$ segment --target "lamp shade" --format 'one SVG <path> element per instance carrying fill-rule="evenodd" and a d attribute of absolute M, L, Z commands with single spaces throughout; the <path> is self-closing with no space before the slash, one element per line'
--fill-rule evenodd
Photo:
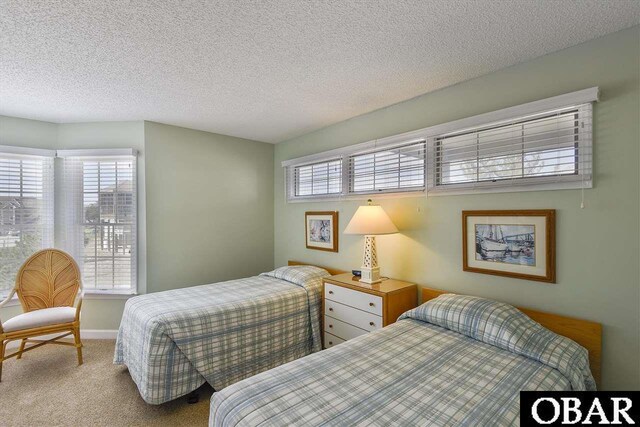
<path fill-rule="evenodd" d="M 345 234 L 368 235 L 392 234 L 398 232 L 397 228 L 383 209 L 379 206 L 370 205 L 368 206 L 360 206 L 348 224 L 344 232 Z"/>

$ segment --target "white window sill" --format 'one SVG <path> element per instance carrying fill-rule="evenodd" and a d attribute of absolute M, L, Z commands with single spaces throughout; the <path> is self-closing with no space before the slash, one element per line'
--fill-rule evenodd
<path fill-rule="evenodd" d="M 425 197 L 425 189 L 415 191 L 387 192 L 381 192 L 361 194 L 337 195 L 321 195 L 309 197 L 300 196 L 286 199 L 286 203 L 304 203 L 323 202 L 342 201 L 357 200 L 380 199 Z"/>
<path fill-rule="evenodd" d="M 98 290 L 93 290 L 89 291 L 85 290 L 84 299 L 110 300 L 115 299 L 127 299 L 138 295 L 137 293 L 123 292 L 102 291 Z"/>
<path fill-rule="evenodd" d="M 84 298 L 86 300 L 124 300 L 139 295 L 136 293 L 121 293 L 105 291 L 85 291 Z M 14 307 L 15 306 L 20 306 L 20 302 L 16 295 L 10 301 L 5 304 L 2 308 Z"/>
<path fill-rule="evenodd" d="M 474 187 L 468 186 L 467 187 L 461 186 L 456 187 L 455 185 L 438 187 L 427 192 L 428 197 L 432 197 L 477 194 L 502 193 L 538 191 L 559 190 L 586 189 L 593 189 L 593 182 L 590 178 L 581 181 L 580 177 L 575 178 L 570 179 L 549 181 L 545 182 L 537 182 L 527 185 L 506 185 L 500 186 L 490 185 L 493 183 L 478 184 Z M 541 180 L 543 178 L 535 178 Z"/>

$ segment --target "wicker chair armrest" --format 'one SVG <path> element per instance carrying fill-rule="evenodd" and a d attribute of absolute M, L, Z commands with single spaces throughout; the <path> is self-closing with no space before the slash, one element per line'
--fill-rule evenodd
<path fill-rule="evenodd" d="M 6 298 L 1 302 L 0 303 L 0 308 L 10 302 L 15 294 L 15 287 L 14 287 Z"/>
<path fill-rule="evenodd" d="M 85 292 L 83 286 L 81 285 L 79 290 L 79 294 L 77 299 L 76 310 L 75 320 L 79 322 L 82 304 Z"/>
<path fill-rule="evenodd" d="M 0 308 L 5 305 L 10 301 L 11 301 L 13 297 L 15 294 L 15 287 L 14 287 L 6 298 L 1 302 L 0 303 Z M 2 325 L 2 321 L 0 318 L 0 334 L 3 334 L 4 332 Z"/>

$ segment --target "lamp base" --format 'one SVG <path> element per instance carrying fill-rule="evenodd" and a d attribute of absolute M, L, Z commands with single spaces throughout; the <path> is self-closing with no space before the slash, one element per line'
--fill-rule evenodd
<path fill-rule="evenodd" d="M 361 275 L 360 282 L 372 284 L 381 282 L 380 275 L 380 268 L 376 266 L 371 268 L 362 266 L 361 269 Z"/>

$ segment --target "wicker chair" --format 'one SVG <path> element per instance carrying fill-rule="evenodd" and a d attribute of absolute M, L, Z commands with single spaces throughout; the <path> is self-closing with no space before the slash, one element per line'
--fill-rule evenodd
<path fill-rule="evenodd" d="M 56 344 L 76 347 L 79 366 L 83 363 L 80 330 L 80 316 L 83 294 L 83 290 L 78 265 L 70 255 L 57 249 L 46 249 L 37 252 L 24 262 L 17 275 L 16 283 L 9 296 L 0 304 L 0 308 L 12 299 L 13 294 L 17 294 L 24 312 L 0 324 L 0 382 L 2 375 L 2 365 L 5 360 L 14 357 L 20 358 L 26 352 L 47 344 Z M 5 356 L 7 343 L 21 339 L 19 350 L 11 354 Z M 42 340 L 32 339 L 36 336 L 63 333 L 51 339 Z M 59 340 L 70 335 L 74 335 L 74 343 Z M 77 306 L 73 305 L 78 295 Z"/>

